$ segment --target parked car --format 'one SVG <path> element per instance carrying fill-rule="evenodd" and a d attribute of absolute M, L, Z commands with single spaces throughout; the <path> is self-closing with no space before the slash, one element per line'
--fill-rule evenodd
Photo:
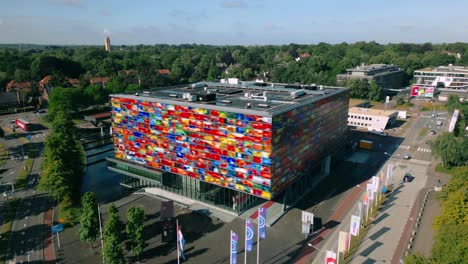
<path fill-rule="evenodd" d="M 430 133 L 430 135 L 435 135 L 437 133 L 435 131 L 431 130 Z"/>
<path fill-rule="evenodd" d="M 436 122 L 437 126 L 442 126 L 443 125 L 442 121 L 439 120 Z"/>
<path fill-rule="evenodd" d="M 415 178 L 409 173 L 405 173 L 404 177 L 403 178 L 403 182 L 410 182 Z"/>
<path fill-rule="evenodd" d="M 408 154 L 410 153 L 405 153 L 404 156 L 405 159 L 409 159 L 412 157 Z"/>

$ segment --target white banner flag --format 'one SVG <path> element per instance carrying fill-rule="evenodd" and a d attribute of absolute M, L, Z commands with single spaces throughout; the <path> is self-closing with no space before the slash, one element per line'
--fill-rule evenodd
<path fill-rule="evenodd" d="M 340 231 L 339 234 L 339 238 L 338 251 L 341 252 L 346 252 L 349 250 L 350 234 L 346 232 Z"/>
<path fill-rule="evenodd" d="M 337 257 L 335 252 L 333 251 L 326 251 L 326 262 L 324 263 L 329 264 L 336 264 L 336 257 Z"/>
<path fill-rule="evenodd" d="M 372 178 L 373 190 L 374 192 L 378 192 L 379 182 L 379 178 L 377 176 L 373 176 Z"/>
<path fill-rule="evenodd" d="M 390 181 L 392 175 L 393 169 L 393 164 L 389 164 L 387 168 L 387 173 L 386 177 L 385 184 L 386 185 L 388 186 L 388 182 Z"/>
<path fill-rule="evenodd" d="M 305 212 L 307 211 L 302 211 L 302 223 L 308 223 L 313 224 L 314 215 L 313 213 Z"/>
<path fill-rule="evenodd" d="M 353 215 L 351 217 L 350 230 L 350 234 L 354 236 L 357 236 L 359 233 L 360 217 Z"/>
<path fill-rule="evenodd" d="M 369 195 L 369 200 L 374 200 L 374 196 L 373 185 L 372 183 L 368 183 L 367 186 L 367 191 Z"/>

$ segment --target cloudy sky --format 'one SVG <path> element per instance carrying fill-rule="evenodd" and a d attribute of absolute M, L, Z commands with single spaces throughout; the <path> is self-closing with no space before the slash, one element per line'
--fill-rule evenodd
<path fill-rule="evenodd" d="M 341 42 L 374 41 L 382 43 L 395 42 L 436 43 L 461 41 L 468 42 L 468 0 L 275 0 L 72 0 L 0 0 L 0 43 L 75 44 L 103 44 L 104 33 L 110 35 L 112 44 L 174 44 L 189 43 L 241 45 L 264 44 L 279 44 L 298 43 L 305 44 L 322 42 L 337 43 Z"/>

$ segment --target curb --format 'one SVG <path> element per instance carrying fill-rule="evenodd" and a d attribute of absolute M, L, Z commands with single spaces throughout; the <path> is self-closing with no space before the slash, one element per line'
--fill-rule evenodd
<path fill-rule="evenodd" d="M 413 232 L 412 230 L 411 235 L 407 244 L 407 248 L 405 251 L 404 256 L 406 256 L 410 254 L 414 243 L 414 241 L 419 230 L 420 223 L 422 218 L 427 201 L 429 193 L 434 190 L 431 188 L 427 190 L 422 202 L 422 205 L 418 214 L 418 216 L 415 222 Z"/>

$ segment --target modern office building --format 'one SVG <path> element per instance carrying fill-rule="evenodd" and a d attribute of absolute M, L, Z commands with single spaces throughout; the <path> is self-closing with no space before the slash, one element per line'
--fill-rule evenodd
<path fill-rule="evenodd" d="M 434 87 L 440 90 L 457 89 L 461 89 L 465 90 L 468 89 L 468 67 L 464 66 L 455 66 L 451 65 L 445 66 L 440 66 L 432 68 L 426 68 L 414 71 L 413 86 L 426 87 Z"/>
<path fill-rule="evenodd" d="M 337 83 L 341 84 L 345 84 L 348 80 L 357 79 L 365 79 L 369 81 L 374 80 L 378 86 L 385 90 L 392 89 L 401 89 L 404 75 L 404 71 L 396 66 L 395 65 L 379 64 L 375 64 L 367 65 L 361 64 L 363 65 L 351 69 L 347 69 L 345 74 L 337 74 Z"/>
<path fill-rule="evenodd" d="M 152 188 L 158 188 L 239 212 L 247 209 L 260 198 L 271 200 L 282 194 L 288 186 L 299 181 L 313 182 L 312 170 L 323 165 L 324 159 L 328 161 L 344 147 L 346 133 L 349 93 L 347 88 L 309 86 L 298 89 L 272 84 L 257 87 L 254 83 L 244 84 L 199 83 L 190 85 L 163 88 L 131 94 L 111 94 L 112 114 L 112 128 L 114 140 L 115 156 L 108 159 L 108 167 Z"/>
<path fill-rule="evenodd" d="M 394 124 L 396 120 L 398 115 L 398 111 L 388 110 L 383 110 L 366 108 L 356 107 L 350 107 L 348 115 L 348 126 L 367 129 L 369 131 L 383 132 L 387 127 L 389 125 Z"/>

